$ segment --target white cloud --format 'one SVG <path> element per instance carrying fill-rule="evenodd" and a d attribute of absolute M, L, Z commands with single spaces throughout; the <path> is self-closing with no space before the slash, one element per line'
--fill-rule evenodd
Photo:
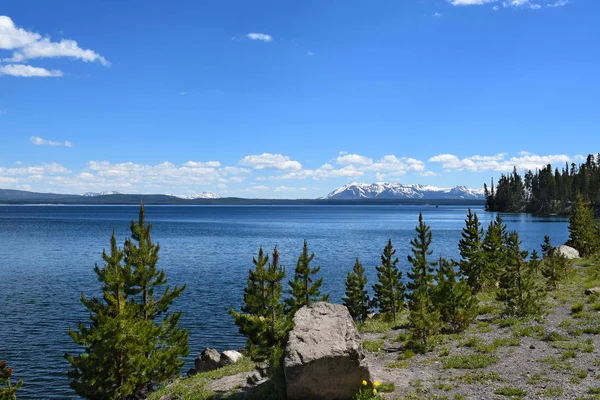
<path fill-rule="evenodd" d="M 248 166 L 258 170 L 268 169 L 287 170 L 301 170 L 302 166 L 299 162 L 291 160 L 290 157 L 279 154 L 264 153 L 260 155 L 249 155 L 240 160 L 239 164 L 243 166 Z"/>
<path fill-rule="evenodd" d="M 425 164 L 421 161 L 413 158 L 401 157 L 399 158 L 394 155 L 386 155 L 377 162 L 366 168 L 366 170 L 382 173 L 388 176 L 400 176 L 405 175 L 409 172 L 420 172 L 425 170 Z"/>
<path fill-rule="evenodd" d="M 455 6 L 459 6 L 478 5 L 485 5 L 483 4 L 494 2 L 498 0 L 449 0 L 450 3 Z"/>
<path fill-rule="evenodd" d="M 248 38 L 252 40 L 257 40 L 266 42 L 270 42 L 274 39 L 270 35 L 262 33 L 249 33 L 245 36 Z"/>
<path fill-rule="evenodd" d="M 500 7 L 498 6 L 494 6 L 492 7 L 493 11 L 494 11 L 496 12 L 500 10 Z"/>
<path fill-rule="evenodd" d="M 198 162 L 193 161 L 189 161 L 185 163 L 182 165 L 185 167 L 195 168 L 204 167 L 220 167 L 221 163 L 218 161 Z"/>
<path fill-rule="evenodd" d="M 315 53 L 309 50 L 305 55 L 309 57 L 314 56 L 315 54 Z"/>
<path fill-rule="evenodd" d="M 369 165 L 373 163 L 373 160 L 369 158 L 356 154 L 345 154 L 347 155 L 342 155 L 336 158 L 336 163 L 338 164 L 345 165 L 352 164 L 365 165 Z"/>
<path fill-rule="evenodd" d="M 0 16 L 0 49 L 9 50 L 13 50 L 12 58 L 4 60 L 11 62 L 21 62 L 32 59 L 41 58 L 67 57 L 81 60 L 85 62 L 98 62 L 105 66 L 110 66 L 110 63 L 102 56 L 94 51 L 87 49 L 82 49 L 75 40 L 63 39 L 58 42 L 54 42 L 48 37 L 44 37 L 38 33 L 29 31 L 16 26 L 10 17 L 6 16 Z"/>
<path fill-rule="evenodd" d="M 574 158 L 564 155 L 549 155 L 541 156 L 525 152 L 520 152 L 518 157 L 507 158 L 507 153 L 501 153 L 491 156 L 479 156 L 479 155 L 463 158 L 462 159 L 452 154 L 441 154 L 430 158 L 428 161 L 434 163 L 440 163 L 445 170 L 455 170 L 476 172 L 487 171 L 510 172 L 515 167 L 519 170 L 533 170 L 541 168 L 549 164 L 561 165 L 567 162 L 571 162 Z"/>
<path fill-rule="evenodd" d="M 437 19 L 437 18 L 441 18 L 443 14 L 439 13 L 440 12 L 435 12 L 433 15 L 433 17 Z"/>
<path fill-rule="evenodd" d="M 35 145 L 41 145 L 58 146 L 73 147 L 73 144 L 69 141 L 62 142 L 47 140 L 36 136 L 32 136 L 29 141 Z"/>
<path fill-rule="evenodd" d="M 436 176 L 440 176 L 441 175 L 437 173 L 432 171 L 425 171 L 421 173 L 421 176 L 428 177 Z"/>
<path fill-rule="evenodd" d="M 9 65 L 0 66 L 0 76 L 5 75 L 13 76 L 18 77 L 59 77 L 63 76 L 62 71 L 58 70 L 48 70 L 44 68 L 34 67 L 29 65 L 19 64 L 7 64 Z"/>

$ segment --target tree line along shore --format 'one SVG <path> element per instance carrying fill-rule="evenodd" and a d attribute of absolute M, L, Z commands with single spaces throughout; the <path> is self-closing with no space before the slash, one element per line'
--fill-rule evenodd
<path fill-rule="evenodd" d="M 475 213 L 469 209 L 458 245 L 460 260 L 450 260 L 435 256 L 430 248 L 433 238 L 432 232 L 420 213 L 407 260 L 411 267 L 404 278 L 391 238 L 384 246 L 377 272 L 377 282 L 372 285 L 373 297 L 369 296 L 368 283 L 364 268 L 358 258 L 347 276 L 344 304 L 358 325 L 379 321 L 393 324 L 404 314 L 407 318 L 408 326 L 407 347 L 416 353 L 427 353 L 434 349 L 438 335 L 463 333 L 477 316 L 482 296 L 492 296 L 501 303 L 503 317 L 525 318 L 543 314 L 543 298 L 572 273 L 566 257 L 553 246 L 549 237 L 545 237 L 539 253 L 522 250 L 518 232 L 508 232 L 499 214 L 484 230 Z M 101 298 L 80 297 L 90 314 L 90 320 L 69 331 L 72 340 L 84 349 L 81 354 L 64 354 L 71 367 L 67 372 L 71 387 L 80 397 L 91 399 L 143 399 L 180 375 L 184 357 L 189 354 L 187 331 L 179 326 L 181 312 L 173 312 L 170 308 L 186 287 L 169 286 L 165 271 L 158 267 L 160 246 L 151 240 L 151 224 L 146 222 L 144 205 L 140 205 L 139 219 L 130 223 L 130 236 L 120 249 L 113 231 L 109 249 L 102 253 L 103 265 L 93 267 L 103 294 Z M 270 255 L 260 248 L 249 272 L 241 309 L 229 311 L 246 340 L 245 356 L 254 363 L 268 365 L 269 384 L 262 395 L 266 398 L 285 398 L 282 358 L 287 334 L 293 328 L 293 316 L 300 308 L 329 298 L 320 290 L 324 279 L 319 277 L 320 267 L 312 265 L 314 257 L 306 240 L 286 287 L 287 270 L 280 264 L 277 246 Z M 570 238 L 568 244 L 584 256 L 595 257 L 600 249 L 600 229 L 590 205 L 580 195 L 573 206 L 569 223 Z M 12 370 L 3 361 L 0 365 L 0 399 L 15 399 L 23 382 L 11 383 Z M 366 398 L 362 391 L 357 398 Z"/>

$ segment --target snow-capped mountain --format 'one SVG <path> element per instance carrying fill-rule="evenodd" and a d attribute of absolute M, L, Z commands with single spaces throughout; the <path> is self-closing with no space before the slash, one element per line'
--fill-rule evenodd
<path fill-rule="evenodd" d="M 356 199 L 449 199 L 463 199 L 480 200 L 485 199 L 483 189 L 473 189 L 462 186 L 457 186 L 450 188 L 442 188 L 430 185 L 410 184 L 377 183 L 369 184 L 353 182 L 337 189 L 328 194 L 325 199 L 349 200 Z"/>
<path fill-rule="evenodd" d="M 123 194 L 123 193 L 115 191 L 105 191 L 101 192 L 87 192 L 81 195 L 87 197 L 92 197 L 108 195 L 114 195 Z"/>
<path fill-rule="evenodd" d="M 168 195 L 175 197 L 183 199 L 191 200 L 200 199 L 218 199 L 221 197 L 220 196 L 212 192 L 204 192 L 197 194 L 188 196 L 182 195 Z"/>

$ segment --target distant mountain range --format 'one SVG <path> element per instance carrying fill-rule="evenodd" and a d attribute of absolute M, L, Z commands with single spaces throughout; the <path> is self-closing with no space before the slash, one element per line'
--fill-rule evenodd
<path fill-rule="evenodd" d="M 368 199 L 413 199 L 434 200 L 438 199 L 455 200 L 484 200 L 485 198 L 483 189 L 471 189 L 464 186 L 457 186 L 450 188 L 444 188 L 428 185 L 412 184 L 408 185 L 388 183 L 375 183 L 371 184 L 359 183 L 350 183 L 335 190 L 327 195 L 325 199 L 349 200 Z"/>
<path fill-rule="evenodd" d="M 450 188 L 442 188 L 425 185 L 408 185 L 385 183 L 368 184 L 360 183 L 351 183 L 335 190 L 322 199 L 251 199 L 231 197 L 223 198 L 213 192 L 204 192 L 190 196 L 163 194 L 127 194 L 114 191 L 97 192 L 89 192 L 81 194 L 67 194 L 41 193 L 8 189 L 0 189 L 0 204 L 61 204 L 118 205 L 139 204 L 141 200 L 145 204 L 166 205 L 190 205 L 243 204 L 265 205 L 288 204 L 352 204 L 356 202 L 378 204 L 459 204 L 468 202 L 472 204 L 483 204 L 484 199 L 483 190 L 471 189 L 461 186 Z"/>

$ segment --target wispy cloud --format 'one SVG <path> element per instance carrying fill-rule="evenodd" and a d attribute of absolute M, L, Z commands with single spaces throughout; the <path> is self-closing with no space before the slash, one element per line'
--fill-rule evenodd
<path fill-rule="evenodd" d="M 495 2 L 498 0 L 449 0 L 450 4 L 454 5 L 455 6 L 462 6 L 479 5 L 483 5 L 489 3 Z"/>
<path fill-rule="evenodd" d="M 5 75 L 17 77 L 59 77 L 63 76 L 63 72 L 59 70 L 48 70 L 44 68 L 34 67 L 29 65 L 19 64 L 10 64 L 6 65 L 0 65 L 0 76 Z"/>
<path fill-rule="evenodd" d="M 8 112 L 9 111 L 5 108 L 0 108 L 0 115 L 6 115 Z"/>
<path fill-rule="evenodd" d="M 305 55 L 308 57 L 311 57 L 315 55 L 315 53 L 309 50 Z"/>
<path fill-rule="evenodd" d="M 443 14 L 438 12 L 435 12 L 433 15 L 434 18 L 437 19 L 441 18 Z"/>
<path fill-rule="evenodd" d="M 70 141 L 66 141 L 62 142 L 56 141 L 47 140 L 40 137 L 35 136 L 31 136 L 33 137 L 30 137 L 30 142 L 35 145 L 41 145 L 56 146 L 73 147 L 73 145 Z"/>
<path fill-rule="evenodd" d="M 270 35 L 263 33 L 249 33 L 245 36 L 248 38 L 252 40 L 257 40 L 265 42 L 269 42 L 273 41 L 272 35 L 271 37 Z"/>

